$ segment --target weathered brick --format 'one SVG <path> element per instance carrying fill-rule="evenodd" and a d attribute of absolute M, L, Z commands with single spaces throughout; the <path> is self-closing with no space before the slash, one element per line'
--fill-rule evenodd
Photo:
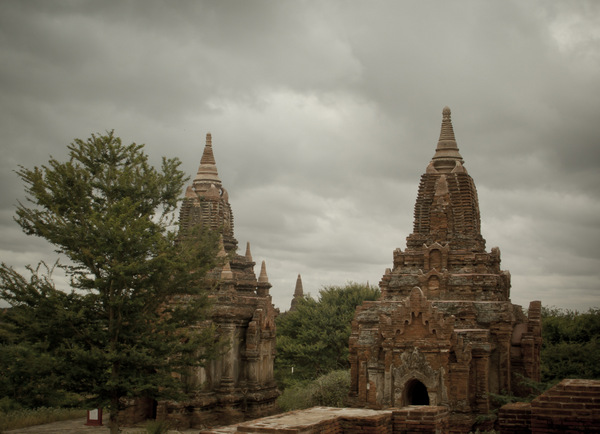
<path fill-rule="evenodd" d="M 403 406 L 416 404 L 443 405 L 451 410 L 450 418 L 462 429 L 479 414 L 490 411 L 490 394 L 505 391 L 526 395 L 531 391 L 525 388 L 519 389 L 515 380 L 517 374 L 538 381 L 541 343 L 541 302 L 531 302 L 528 318 L 519 306 L 513 305 L 509 299 L 510 285 L 509 273 L 500 269 L 500 251 L 496 247 L 486 252 L 485 241 L 481 235 L 478 199 L 474 182 L 464 167 L 453 132 L 449 109 L 445 108 L 439 142 L 435 154 L 420 181 L 414 212 L 413 233 L 408 237 L 406 250 L 396 249 L 393 253 L 393 269 L 388 269 L 380 282 L 382 294 L 380 300 L 363 304 L 353 320 L 350 350 L 352 379 L 351 404 L 358 406 Z M 433 423 L 436 417 L 419 414 L 418 421 Z"/>

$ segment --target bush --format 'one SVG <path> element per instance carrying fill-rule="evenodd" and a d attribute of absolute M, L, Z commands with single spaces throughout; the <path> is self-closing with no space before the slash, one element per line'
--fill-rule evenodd
<path fill-rule="evenodd" d="M 310 386 L 310 382 L 299 382 L 294 385 L 286 388 L 277 400 L 278 405 L 282 411 L 289 411 L 307 408 L 311 406 Z"/>
<path fill-rule="evenodd" d="M 542 339 L 541 364 L 542 382 L 554 382 L 567 378 L 579 378 L 596 379 L 600 378 L 600 365 L 597 361 L 600 357 L 600 308 L 591 308 L 585 313 L 558 308 L 542 308 Z"/>
<path fill-rule="evenodd" d="M 350 387 L 350 376 L 349 371 L 343 370 L 334 371 L 322 376 L 311 382 L 301 382 L 285 389 L 277 402 L 280 408 L 284 411 L 288 411 L 307 408 L 315 406 L 344 407 L 344 402 L 348 395 Z"/>
<path fill-rule="evenodd" d="M 312 383 L 312 405 L 335 407 L 343 407 L 350 390 L 350 375 L 349 371 L 332 371 L 330 373 L 320 377 Z"/>
<path fill-rule="evenodd" d="M 148 420 L 144 426 L 148 434 L 162 434 L 167 433 L 170 428 L 170 422 L 163 420 Z"/>
<path fill-rule="evenodd" d="M 18 410 L 20 410 L 22 407 L 19 403 L 13 400 L 8 397 L 4 397 L 0 399 L 0 413 L 7 413 L 12 412 Z"/>

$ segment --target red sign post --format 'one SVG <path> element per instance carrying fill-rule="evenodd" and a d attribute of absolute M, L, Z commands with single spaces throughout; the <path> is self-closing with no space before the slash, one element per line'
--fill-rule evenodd
<path fill-rule="evenodd" d="M 103 409 L 99 408 L 98 409 L 88 410 L 87 413 L 87 421 L 84 425 L 91 426 L 102 426 L 102 410 Z"/>

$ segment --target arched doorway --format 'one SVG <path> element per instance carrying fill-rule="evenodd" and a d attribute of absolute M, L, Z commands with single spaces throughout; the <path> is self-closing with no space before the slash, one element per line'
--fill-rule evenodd
<path fill-rule="evenodd" d="M 406 384 L 405 391 L 405 405 L 429 405 L 430 403 L 428 391 L 426 386 L 420 381 L 416 379 L 413 379 Z"/>

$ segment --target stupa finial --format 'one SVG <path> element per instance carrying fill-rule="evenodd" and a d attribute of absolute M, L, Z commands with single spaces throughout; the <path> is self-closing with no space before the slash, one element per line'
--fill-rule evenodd
<path fill-rule="evenodd" d="M 245 259 L 246 257 L 247 261 L 252 262 L 253 260 L 250 247 L 250 242 L 247 242 L 246 250 L 245 255 Z"/>
<path fill-rule="evenodd" d="M 258 280 L 259 283 L 269 283 L 268 278 L 266 270 L 266 264 L 264 260 L 263 260 L 261 265 L 261 269 L 260 274 Z"/>
<path fill-rule="evenodd" d="M 218 175 L 218 173 L 212 147 L 212 138 L 211 133 L 206 133 L 206 141 L 200 163 L 196 176 L 193 182 L 194 186 L 198 189 L 201 185 L 206 184 L 205 188 L 200 188 L 203 190 L 212 184 L 217 185 L 220 189 L 221 185 L 221 181 Z"/>
<path fill-rule="evenodd" d="M 453 129 L 451 117 L 451 109 L 447 106 L 443 108 L 442 115 L 442 122 L 439 140 L 437 145 L 436 152 L 432 160 L 435 170 L 442 172 L 449 172 L 453 170 L 457 162 L 463 163 L 462 157 L 459 152 Z"/>

